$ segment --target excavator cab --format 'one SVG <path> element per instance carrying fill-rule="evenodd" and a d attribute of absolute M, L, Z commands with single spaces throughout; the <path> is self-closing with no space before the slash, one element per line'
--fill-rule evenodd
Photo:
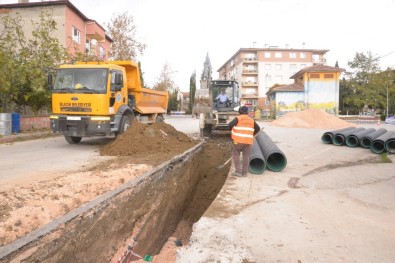
<path fill-rule="evenodd" d="M 209 89 L 211 93 L 211 97 L 213 100 L 212 104 L 213 106 L 213 110 L 218 110 L 216 111 L 222 112 L 233 111 L 234 107 L 239 106 L 239 89 L 237 81 L 221 80 L 212 81 Z"/>
<path fill-rule="evenodd" d="M 202 137 L 210 136 L 213 131 L 225 133 L 229 133 L 230 131 L 229 122 L 233 120 L 238 114 L 234 107 L 240 106 L 239 95 L 239 87 L 237 82 L 233 80 L 212 80 L 208 88 L 196 90 L 195 96 L 194 113 L 199 115 L 199 123 L 200 133 Z"/>

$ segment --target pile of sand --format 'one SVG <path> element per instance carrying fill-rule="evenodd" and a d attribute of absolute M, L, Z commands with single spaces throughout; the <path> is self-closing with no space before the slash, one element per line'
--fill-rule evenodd
<path fill-rule="evenodd" d="M 290 112 L 272 122 L 272 125 L 281 127 L 298 128 L 304 128 L 327 129 L 338 129 L 355 126 L 341 119 L 322 110 L 314 109 L 308 109 L 302 111 L 294 112 Z"/>

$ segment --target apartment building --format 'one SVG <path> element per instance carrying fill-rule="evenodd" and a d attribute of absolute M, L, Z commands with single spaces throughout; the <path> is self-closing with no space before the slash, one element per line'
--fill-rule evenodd
<path fill-rule="evenodd" d="M 300 70 L 307 67 L 318 64 L 326 64 L 325 54 L 330 50 L 310 49 L 299 49 L 272 47 L 266 47 L 264 48 L 241 48 L 227 61 L 217 71 L 219 74 L 219 79 L 237 80 L 240 86 L 240 95 L 241 103 L 245 105 L 250 105 L 254 107 L 262 105 L 260 101 L 265 100 L 266 94 L 270 88 L 276 85 L 284 85 L 294 83 L 290 77 Z"/>
<path fill-rule="evenodd" d="M 30 2 L 27 0 L 19 0 L 19 2 L 14 4 L 6 4 L 0 5 L 0 17 L 6 15 L 15 16 L 18 14 L 23 18 L 23 29 L 25 36 L 29 37 L 34 29 L 31 21 L 39 21 L 39 16 L 43 10 L 48 11 L 57 23 L 57 30 L 54 35 L 64 47 L 68 50 L 69 54 L 74 55 L 77 53 L 88 53 L 96 56 L 102 59 L 108 59 L 108 54 L 112 40 L 105 32 L 104 28 L 94 20 L 88 18 L 76 7 L 69 0 L 63 0 L 39 2 Z"/>

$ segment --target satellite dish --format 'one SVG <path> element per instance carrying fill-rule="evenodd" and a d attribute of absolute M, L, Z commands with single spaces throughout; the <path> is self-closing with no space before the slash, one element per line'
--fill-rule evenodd
<path fill-rule="evenodd" d="M 98 43 L 99 42 L 95 39 L 91 39 L 90 41 L 91 45 L 97 45 Z"/>

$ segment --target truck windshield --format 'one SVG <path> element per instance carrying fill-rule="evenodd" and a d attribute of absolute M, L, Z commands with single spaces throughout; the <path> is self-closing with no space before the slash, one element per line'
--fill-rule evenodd
<path fill-rule="evenodd" d="M 106 93 L 107 82 L 108 78 L 108 69 L 84 68 L 75 68 L 73 69 L 62 69 L 58 70 L 57 75 L 55 80 L 53 92 L 62 93 L 62 92 L 85 93 L 98 93 L 102 94 Z"/>

